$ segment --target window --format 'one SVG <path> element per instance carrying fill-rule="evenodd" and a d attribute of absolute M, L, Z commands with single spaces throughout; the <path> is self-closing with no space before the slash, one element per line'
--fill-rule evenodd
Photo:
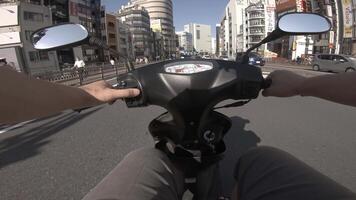
<path fill-rule="evenodd" d="M 31 51 L 27 54 L 29 54 L 30 61 L 33 62 L 45 61 L 49 60 L 48 52 L 46 51 L 38 51 L 40 52 L 35 51 Z"/>
<path fill-rule="evenodd" d="M 29 41 L 31 37 L 31 35 L 33 32 L 34 31 L 25 30 L 25 37 L 27 41 Z"/>
<path fill-rule="evenodd" d="M 38 55 L 36 51 L 31 51 L 27 54 L 29 54 L 30 61 L 33 62 L 38 62 L 39 60 L 39 59 Z"/>
<path fill-rule="evenodd" d="M 333 58 L 333 60 L 338 61 L 344 60 L 342 61 L 344 62 L 348 62 L 347 59 L 346 59 L 343 57 L 338 55 L 334 55 Z"/>
<path fill-rule="evenodd" d="M 39 58 L 41 61 L 48 60 L 49 60 L 48 52 L 46 51 L 39 51 Z"/>
<path fill-rule="evenodd" d="M 200 30 L 196 30 L 197 39 L 200 39 Z"/>
<path fill-rule="evenodd" d="M 31 12 L 24 11 L 24 19 L 30 21 L 44 22 L 43 21 L 43 14 Z"/>
<path fill-rule="evenodd" d="M 28 0 L 27 2 L 32 4 L 41 5 L 41 0 Z"/>
<path fill-rule="evenodd" d="M 109 38 L 111 39 L 115 39 L 116 38 L 115 34 L 109 33 Z"/>
<path fill-rule="evenodd" d="M 332 60 L 332 56 L 330 55 L 319 55 L 318 58 L 325 60 Z"/>

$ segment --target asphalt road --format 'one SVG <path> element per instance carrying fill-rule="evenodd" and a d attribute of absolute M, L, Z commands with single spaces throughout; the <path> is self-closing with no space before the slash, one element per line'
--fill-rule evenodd
<path fill-rule="evenodd" d="M 137 148 L 153 146 L 152 140 L 147 133 L 147 128 L 149 121 L 161 113 L 163 109 L 156 107 L 152 107 L 129 109 L 122 103 L 117 103 L 112 106 L 101 106 L 81 113 L 67 112 L 45 119 L 30 122 L 12 130 L 0 132 L 0 200 L 15 199 L 40 200 L 59 199 L 80 199 L 117 165 L 124 155 Z M 356 108 L 348 107 L 309 97 L 296 97 L 285 99 L 261 97 L 242 107 L 238 108 L 221 109 L 220 111 L 233 119 L 233 127 L 225 138 L 228 145 L 227 155 L 222 164 L 222 170 L 224 174 L 226 192 L 230 190 L 232 180 L 230 175 L 233 169 L 233 164 L 241 154 L 249 148 L 258 145 L 267 145 L 277 147 L 289 152 L 313 167 L 350 189 L 356 192 L 356 161 L 353 156 L 356 151 Z"/>

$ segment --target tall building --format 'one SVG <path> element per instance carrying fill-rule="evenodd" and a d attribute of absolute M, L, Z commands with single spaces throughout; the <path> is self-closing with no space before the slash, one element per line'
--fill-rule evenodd
<path fill-rule="evenodd" d="M 175 48 L 175 29 L 173 23 L 173 1 L 171 0 L 130 0 L 130 3 L 139 5 L 143 7 L 148 11 L 151 21 L 152 22 L 156 24 L 159 23 L 159 30 L 156 29 L 155 33 L 156 32 L 161 32 L 162 36 L 163 36 L 164 46 L 165 52 L 167 56 L 170 54 L 175 54 L 176 49 Z"/>
<path fill-rule="evenodd" d="M 11 66 L 18 71 L 21 71 L 33 75 L 45 72 L 54 71 L 58 70 L 58 60 L 55 51 L 39 51 L 33 48 L 30 39 L 31 34 L 35 31 L 41 28 L 52 25 L 52 20 L 50 8 L 44 6 L 42 1 L 28 1 L 28 2 L 12 0 L 0 2 L 0 28 L 0 57 L 4 57 Z"/>
<path fill-rule="evenodd" d="M 191 23 L 184 26 L 184 31 L 192 34 L 193 42 L 193 46 L 195 51 L 199 53 L 212 53 L 211 42 L 211 26 L 209 25 L 199 24 Z"/>
<path fill-rule="evenodd" d="M 114 14 L 105 13 L 103 18 L 102 19 L 102 40 L 106 42 L 109 47 L 110 48 L 115 50 L 126 57 L 130 59 L 133 59 L 133 46 L 132 37 L 129 26 L 116 17 L 116 15 Z M 116 57 L 116 55 L 111 55 L 109 51 L 105 51 L 105 61 L 109 61 L 111 59 L 122 61 L 125 61 L 121 58 Z"/>
<path fill-rule="evenodd" d="M 226 38 L 226 31 L 227 23 L 226 16 L 225 14 L 220 23 L 219 42 L 219 56 L 227 56 L 227 48 L 228 44 Z"/>
<path fill-rule="evenodd" d="M 193 50 L 193 38 L 191 33 L 182 31 L 183 32 L 176 32 L 176 33 L 178 37 L 178 39 L 179 47 L 183 50 L 187 52 L 192 52 Z"/>
<path fill-rule="evenodd" d="M 122 20 L 117 19 L 118 33 L 118 50 L 121 54 L 126 56 L 127 57 L 131 60 L 135 59 L 134 58 L 134 50 L 133 45 L 134 47 L 133 40 L 133 36 L 130 30 L 130 26 L 122 22 L 120 21 Z"/>
<path fill-rule="evenodd" d="M 105 13 L 103 21 L 104 23 L 103 27 L 105 31 L 105 35 L 103 38 L 106 42 L 109 47 L 109 48 L 113 49 L 117 51 L 119 50 L 118 45 L 118 25 L 117 21 L 116 16 L 111 14 Z M 110 55 L 110 52 L 106 51 L 105 52 L 105 60 L 115 59 L 115 55 Z"/>
<path fill-rule="evenodd" d="M 220 31 L 221 27 L 220 24 L 216 24 L 216 41 L 215 52 L 212 53 L 215 53 L 216 56 L 219 56 L 220 54 Z"/>
<path fill-rule="evenodd" d="M 332 29 L 328 33 L 310 36 L 314 40 L 313 49 L 313 53 L 336 53 L 351 54 L 352 48 L 352 29 L 353 25 L 352 18 L 352 1 L 337 1 L 333 0 L 327 1 L 318 1 L 312 0 L 307 2 L 308 7 L 300 7 L 299 5 L 299 10 L 304 11 L 307 9 L 314 13 L 318 13 L 325 16 L 329 18 L 332 23 Z M 349 20 L 345 21 L 343 17 L 347 13 Z M 349 8 L 351 12 L 347 11 L 345 12 L 346 7 L 350 7 Z M 296 0 L 296 6 L 298 9 L 298 3 L 300 4 L 298 0 Z M 278 9 L 281 5 L 277 4 Z M 345 4 L 341 4 L 341 2 L 345 2 Z"/>
<path fill-rule="evenodd" d="M 211 53 L 214 54 L 215 54 L 216 50 L 216 45 L 217 41 L 216 38 L 212 38 L 211 41 L 211 46 L 212 44 L 211 49 L 212 49 Z"/>
<path fill-rule="evenodd" d="M 246 50 L 246 39 L 247 41 L 245 18 L 246 20 L 245 13 L 245 9 L 248 3 L 247 0 L 230 0 L 225 8 L 224 15 L 220 24 L 221 29 L 220 34 L 220 40 L 224 43 L 220 45 L 222 48 L 221 54 L 227 56 L 232 59 L 236 57 L 236 52 L 240 52 Z M 242 41 L 239 45 L 238 40 Z"/>
<path fill-rule="evenodd" d="M 75 23 L 79 23 L 86 27 L 90 35 L 101 39 L 101 23 L 102 13 L 101 0 L 56 0 L 59 1 L 69 1 L 69 21 Z M 94 62 L 103 61 L 104 52 L 102 48 L 95 46 L 85 45 L 81 46 L 83 59 L 88 62 Z M 79 57 L 77 56 L 81 54 L 79 50 L 74 49 L 74 53 L 75 57 Z"/>
<path fill-rule="evenodd" d="M 153 41 L 152 34 L 150 26 L 150 16 L 145 8 L 136 4 L 129 4 L 126 6 L 122 6 L 120 10 L 118 11 L 117 16 L 121 21 L 121 22 L 125 23 L 130 26 L 130 31 L 132 34 L 132 38 L 134 46 L 133 46 L 135 57 L 152 57 L 152 47 Z"/>
<path fill-rule="evenodd" d="M 221 21 L 220 26 L 219 45 L 221 54 L 226 55 L 231 59 L 235 58 L 237 52 L 243 52 L 259 42 L 275 29 L 275 0 L 230 0 L 225 9 L 224 15 Z M 263 54 L 267 52 L 271 49 L 271 44 L 263 45 L 257 49 Z"/>

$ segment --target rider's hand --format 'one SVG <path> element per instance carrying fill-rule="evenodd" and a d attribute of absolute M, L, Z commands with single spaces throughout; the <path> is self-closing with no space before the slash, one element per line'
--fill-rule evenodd
<path fill-rule="evenodd" d="M 99 81 L 80 87 L 80 88 L 84 90 L 98 100 L 98 104 L 103 103 L 112 103 L 116 101 L 117 99 L 134 97 L 139 95 L 140 94 L 140 90 L 136 89 L 114 89 L 111 85 L 104 81 Z"/>
<path fill-rule="evenodd" d="M 292 96 L 299 95 L 299 91 L 298 91 L 300 86 L 306 78 L 304 77 L 289 71 L 283 70 L 278 70 L 273 72 L 266 78 L 272 80 L 272 82 L 271 86 L 267 89 L 266 89 L 261 93 L 265 96 L 286 97 L 290 97 Z"/>

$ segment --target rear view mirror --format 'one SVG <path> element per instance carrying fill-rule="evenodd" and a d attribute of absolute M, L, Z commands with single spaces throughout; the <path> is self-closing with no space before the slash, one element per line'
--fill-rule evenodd
<path fill-rule="evenodd" d="M 89 36 L 88 32 L 85 27 L 79 24 L 66 23 L 40 29 L 35 32 L 31 35 L 31 41 L 35 49 L 42 50 L 50 50 L 62 48 L 68 46 L 76 46 L 85 43 Z"/>
<path fill-rule="evenodd" d="M 277 24 L 277 28 L 261 41 L 250 48 L 246 51 L 245 55 L 246 55 L 253 50 L 257 48 L 263 44 L 267 43 L 287 35 L 307 35 L 324 33 L 330 31 L 331 27 L 331 23 L 329 19 L 321 15 L 313 13 L 301 13 L 295 12 L 293 13 L 288 13 L 281 16 L 278 20 Z M 247 62 L 247 56 L 243 56 L 242 62 Z"/>
<path fill-rule="evenodd" d="M 317 14 L 311 13 L 290 13 L 283 15 L 279 20 L 277 26 L 279 30 L 289 35 L 303 35 L 312 34 L 323 33 L 329 31 L 331 28 L 331 24 L 329 20 L 325 17 Z"/>

